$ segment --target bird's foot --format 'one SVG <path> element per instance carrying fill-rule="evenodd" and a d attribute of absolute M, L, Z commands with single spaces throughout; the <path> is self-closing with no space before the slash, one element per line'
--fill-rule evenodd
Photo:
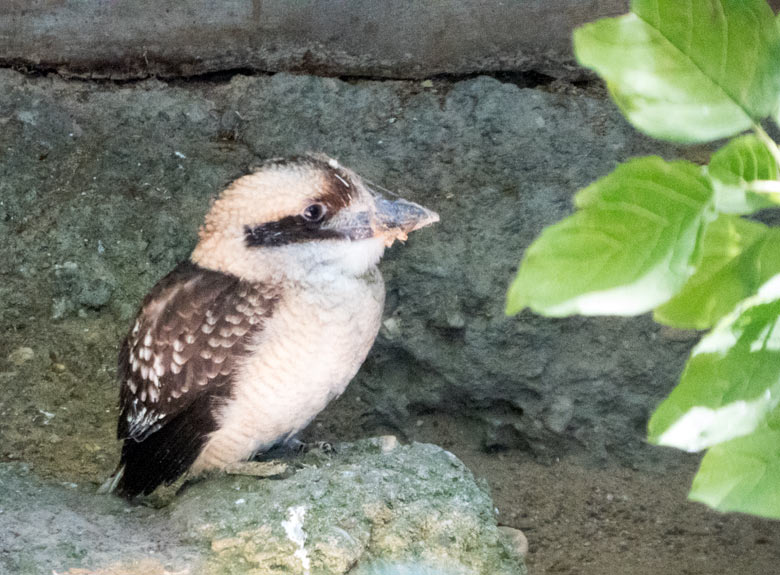
<path fill-rule="evenodd" d="M 308 442 L 304 442 L 294 439 L 289 442 L 290 449 L 297 455 L 302 455 L 312 451 L 316 450 L 324 454 L 329 455 L 337 453 L 335 448 L 331 443 L 324 441 Z"/>
<path fill-rule="evenodd" d="M 278 461 L 245 461 L 231 464 L 224 469 L 225 473 L 233 475 L 241 475 L 257 477 L 275 477 L 285 474 L 288 470 L 288 464 Z"/>
<path fill-rule="evenodd" d="M 329 455 L 336 454 L 337 451 L 334 445 L 329 442 L 325 441 L 319 441 L 313 443 L 312 449 L 318 449 L 323 453 Z"/>

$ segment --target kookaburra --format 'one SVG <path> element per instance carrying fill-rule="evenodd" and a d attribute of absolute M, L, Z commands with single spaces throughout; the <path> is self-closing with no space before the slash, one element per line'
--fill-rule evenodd
<path fill-rule="evenodd" d="M 120 463 L 107 488 L 128 497 L 145 494 L 184 475 L 224 468 L 285 442 L 305 427 L 330 401 L 342 393 L 363 362 L 379 330 L 384 301 L 384 284 L 377 265 L 386 247 L 412 231 L 437 221 L 438 214 L 405 200 L 387 201 L 352 172 L 325 156 L 310 156 L 294 159 L 269 161 L 248 175 L 237 179 L 215 199 L 199 232 L 199 240 L 190 257 L 157 283 L 146 297 L 119 354 L 120 406 L 118 437 L 123 443 Z"/>

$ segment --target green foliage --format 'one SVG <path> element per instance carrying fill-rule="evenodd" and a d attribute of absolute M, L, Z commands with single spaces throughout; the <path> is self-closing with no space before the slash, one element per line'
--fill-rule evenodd
<path fill-rule="evenodd" d="M 694 273 L 680 291 L 667 302 L 654 310 L 654 319 L 660 323 L 683 329 L 706 329 L 711 327 L 721 318 L 734 308 L 737 303 L 756 292 L 758 287 L 780 271 L 780 231 L 769 228 L 762 224 L 722 214 L 718 219 L 707 226 L 702 241 L 702 258 Z"/>
<path fill-rule="evenodd" d="M 698 451 L 750 433 L 768 420 L 770 414 L 780 400 L 780 283 L 779 278 L 765 284 L 757 295 L 743 301 L 708 334 L 695 347 L 681 377 L 680 383 L 654 413 L 649 423 L 649 439 L 653 442 L 691 451 Z"/>
<path fill-rule="evenodd" d="M 686 162 L 667 163 L 656 156 L 631 160 L 580 192 L 575 201 L 579 209 L 574 215 L 546 229 L 528 250 L 517 278 L 510 290 L 508 311 L 513 313 L 527 306 L 540 313 L 552 316 L 570 315 L 574 313 L 631 315 L 648 311 L 665 301 L 680 289 L 693 271 L 690 263 L 697 251 L 698 237 L 706 220 L 712 213 L 712 188 L 700 167 Z"/>
<path fill-rule="evenodd" d="M 634 0 L 629 14 L 618 18 L 600 20 L 578 29 L 574 35 L 575 52 L 580 63 L 598 72 L 606 81 L 611 94 L 627 118 L 639 129 L 657 138 L 685 142 L 701 142 L 734 135 L 751 127 L 752 123 L 767 116 L 775 109 L 779 72 L 777 32 L 771 8 L 762 0 Z"/>
<path fill-rule="evenodd" d="M 713 155 L 708 169 L 716 194 L 716 206 L 720 212 L 725 213 L 745 215 L 780 203 L 780 190 L 761 189 L 760 181 L 776 181 L 778 174 L 777 165 L 773 156 L 764 144 L 754 135 L 745 135 L 733 140 Z"/>
<path fill-rule="evenodd" d="M 527 250 L 507 297 L 507 313 L 514 314 L 527 307 L 542 315 L 633 315 L 653 311 L 655 321 L 678 328 L 711 329 L 693 350 L 678 385 L 652 416 L 648 428 L 650 441 L 689 451 L 707 450 L 689 497 L 724 511 L 736 510 L 780 519 L 780 361 L 780 230 L 741 217 L 780 205 L 777 146 L 759 124 L 768 117 L 780 118 L 780 25 L 764 0 L 633 0 L 629 14 L 588 24 L 574 32 L 577 60 L 602 76 L 623 114 L 638 129 L 654 137 L 677 142 L 705 142 L 753 130 L 732 140 L 715 153 L 707 167 L 649 157 L 632 159 L 575 195 L 575 214 L 544 230 Z"/>
<path fill-rule="evenodd" d="M 753 433 L 718 445 L 710 449 L 704 457 L 689 496 L 693 500 L 704 503 L 722 511 L 737 511 L 775 518 L 780 517 L 780 492 L 777 488 L 777 481 L 780 476 L 780 430 L 763 428 Z"/>

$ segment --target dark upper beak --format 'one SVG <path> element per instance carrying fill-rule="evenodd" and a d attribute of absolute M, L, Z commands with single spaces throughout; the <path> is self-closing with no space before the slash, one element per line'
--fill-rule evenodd
<path fill-rule="evenodd" d="M 378 235 L 394 235 L 403 240 L 408 233 L 439 221 L 439 214 L 415 203 L 402 199 L 390 201 L 378 196 L 375 199 L 375 219 L 380 229 L 375 229 Z"/>
<path fill-rule="evenodd" d="M 415 203 L 402 199 L 390 201 L 376 193 L 365 194 L 363 200 L 341 210 L 326 226 L 344 237 L 356 240 L 371 238 L 382 238 L 388 247 L 396 240 L 404 241 L 407 237 L 408 233 L 439 221 L 438 214 Z"/>

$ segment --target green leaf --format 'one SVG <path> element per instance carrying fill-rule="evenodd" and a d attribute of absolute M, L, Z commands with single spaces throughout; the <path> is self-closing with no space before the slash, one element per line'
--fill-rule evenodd
<path fill-rule="evenodd" d="M 632 315 L 646 312 L 665 302 L 678 291 L 693 272 L 698 254 L 697 249 L 704 222 L 712 217 L 712 190 L 700 167 L 687 162 L 668 163 L 657 157 L 647 157 L 632 160 L 619 166 L 615 171 L 580 192 L 574 200 L 582 209 L 570 217 L 544 230 L 538 239 L 528 248 L 508 295 L 507 314 L 516 313 L 527 306 L 544 315 L 560 316 L 578 313 L 588 315 Z"/>
<path fill-rule="evenodd" d="M 678 385 L 652 416 L 648 427 L 650 442 L 691 451 L 697 451 L 751 433 L 764 422 L 780 400 L 780 276 L 775 276 L 760 288 L 757 295 L 743 302 L 700 341 L 693 351 Z"/>
<path fill-rule="evenodd" d="M 780 271 L 780 232 L 758 223 L 731 216 L 722 216 L 707 226 L 702 242 L 702 257 L 697 269 L 678 294 L 654 311 L 654 318 L 657 322 L 683 329 L 707 329 L 732 310 L 742 300 L 755 294 L 761 285 Z"/>
<path fill-rule="evenodd" d="M 763 428 L 748 435 L 718 445 L 710 449 L 702 460 L 699 471 L 694 480 L 689 498 L 706 504 L 720 511 L 736 511 L 774 518 L 780 518 L 780 491 L 777 484 L 780 473 L 780 430 Z"/>
<path fill-rule="evenodd" d="M 771 9 L 764 0 L 634 0 L 630 13 L 621 17 L 596 21 L 577 29 L 574 34 L 575 55 L 581 64 L 594 70 L 605 79 L 612 96 L 627 118 L 640 130 L 656 138 L 685 142 L 703 142 L 737 134 L 774 111 L 780 85 L 780 59 L 778 55 L 778 32 Z"/>
<path fill-rule="evenodd" d="M 734 139 L 713 155 L 707 171 L 713 181 L 716 207 L 721 213 L 742 214 L 750 214 L 762 209 L 780 204 L 780 182 L 777 182 L 778 172 L 777 165 L 773 156 L 762 141 L 756 136 L 751 134 Z M 762 192 L 752 191 L 763 185 L 767 189 L 775 188 L 775 192 Z"/>

